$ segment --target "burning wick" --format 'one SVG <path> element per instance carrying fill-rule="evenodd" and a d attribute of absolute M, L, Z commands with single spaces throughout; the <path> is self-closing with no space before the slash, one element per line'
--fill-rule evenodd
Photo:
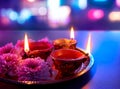
<path fill-rule="evenodd" d="M 27 54 L 29 51 L 29 45 L 28 38 L 27 34 L 25 34 L 24 43 L 24 50 Z"/>
<path fill-rule="evenodd" d="M 70 35 L 70 39 L 74 40 L 73 39 L 75 38 L 74 34 L 74 30 L 72 26 L 71 28 Z"/>
<path fill-rule="evenodd" d="M 89 33 L 87 44 L 86 51 L 87 54 L 89 54 L 91 49 L 91 34 Z"/>

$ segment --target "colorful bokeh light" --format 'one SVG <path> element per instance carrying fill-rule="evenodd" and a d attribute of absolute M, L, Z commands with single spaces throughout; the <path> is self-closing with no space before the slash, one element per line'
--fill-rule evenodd
<path fill-rule="evenodd" d="M 98 20 L 103 18 L 104 16 L 104 11 L 101 9 L 92 9 L 88 11 L 88 18 L 91 20 Z"/>
<path fill-rule="evenodd" d="M 60 0 L 47 0 L 47 5 L 49 9 L 52 9 L 56 8 L 60 6 Z"/>
<path fill-rule="evenodd" d="M 120 6 L 120 0 L 116 0 L 116 4 L 119 8 Z"/>
<path fill-rule="evenodd" d="M 69 20 L 69 17 L 71 10 L 68 6 L 61 6 L 61 7 L 53 9 L 50 9 L 48 13 L 48 18 L 49 22 L 52 27 L 56 27 L 60 25 L 64 25 L 68 24 Z"/>
<path fill-rule="evenodd" d="M 109 17 L 108 15 L 109 20 L 113 22 L 118 21 L 120 21 L 120 12 L 118 11 L 112 11 L 114 12 L 110 12 Z"/>
<path fill-rule="evenodd" d="M 47 8 L 45 7 L 40 7 L 39 9 L 39 13 L 42 17 L 43 16 L 47 15 Z"/>
<path fill-rule="evenodd" d="M 35 0 L 28 0 L 28 2 L 35 2 Z"/>
<path fill-rule="evenodd" d="M 79 0 L 78 2 L 80 10 L 81 9 L 86 9 L 87 7 L 87 0 Z"/>

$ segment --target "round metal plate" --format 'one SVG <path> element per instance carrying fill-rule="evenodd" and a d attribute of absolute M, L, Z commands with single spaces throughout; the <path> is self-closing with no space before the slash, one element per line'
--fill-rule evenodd
<path fill-rule="evenodd" d="M 90 54 L 88 54 L 88 56 L 89 58 L 83 63 L 81 68 L 77 69 L 77 70 L 74 75 L 66 78 L 58 79 L 57 80 L 55 79 L 46 80 L 36 81 L 19 81 L 11 79 L 4 78 L 0 78 L 0 81 L 10 83 L 24 85 L 38 85 L 53 84 L 63 82 L 71 80 L 77 78 L 81 76 L 90 70 L 94 63 L 94 59 L 92 55 Z M 86 54 L 85 51 L 84 51 L 79 48 L 76 49 Z"/>

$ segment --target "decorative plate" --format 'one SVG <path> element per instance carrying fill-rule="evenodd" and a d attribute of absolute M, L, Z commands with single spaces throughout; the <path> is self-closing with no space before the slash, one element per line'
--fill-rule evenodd
<path fill-rule="evenodd" d="M 92 55 L 91 54 L 87 55 L 90 57 L 82 64 L 82 67 L 78 68 L 73 76 L 67 77 L 60 79 L 55 79 L 56 74 L 53 72 L 54 73 L 53 76 L 54 74 L 53 78 L 52 78 L 48 80 L 34 81 L 19 81 L 12 79 L 4 78 L 0 78 L 0 81 L 8 83 L 18 84 L 23 85 L 38 85 L 53 84 L 63 82 L 71 80 L 77 78 L 81 76 L 90 70 L 94 63 L 94 59 Z M 78 48 L 77 49 L 85 53 L 84 51 Z"/>

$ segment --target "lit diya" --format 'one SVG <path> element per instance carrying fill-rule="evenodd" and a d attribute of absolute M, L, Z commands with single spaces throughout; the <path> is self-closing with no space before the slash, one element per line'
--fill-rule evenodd
<path fill-rule="evenodd" d="M 57 79 L 58 78 L 62 78 L 67 77 L 73 75 L 74 75 L 75 71 L 76 70 L 82 66 L 82 63 L 86 61 L 88 57 L 86 54 L 79 50 L 71 49 L 59 49 L 57 50 L 56 50 L 51 53 L 51 57 L 54 63 L 55 69 L 59 70 L 58 71 Z"/>
<path fill-rule="evenodd" d="M 87 46 L 87 48 L 86 52 L 85 52 L 78 48 L 74 49 L 70 49 L 66 48 L 66 49 L 64 48 L 55 50 L 51 53 L 51 57 L 54 63 L 55 69 L 58 70 L 58 74 L 56 78 L 59 79 L 66 77 L 72 76 L 76 73 L 75 72 L 77 69 L 82 67 L 82 63 L 86 62 L 85 61 L 90 59 L 89 57 L 91 42 L 90 44 L 91 39 L 91 35 L 89 34 Z"/>
<path fill-rule="evenodd" d="M 74 38 L 74 32 L 73 27 L 71 27 L 70 38 L 71 39 L 64 38 L 60 38 L 53 41 L 54 49 L 58 49 L 65 48 L 75 49 L 76 47 L 77 42 Z"/>
<path fill-rule="evenodd" d="M 42 41 L 36 42 L 30 42 L 29 44 L 27 36 L 25 33 L 24 47 L 24 50 L 26 54 L 25 53 L 24 57 L 32 58 L 36 57 L 40 57 L 45 60 L 47 59 L 47 58 L 50 54 L 53 48 L 52 44 L 49 42 Z"/>

